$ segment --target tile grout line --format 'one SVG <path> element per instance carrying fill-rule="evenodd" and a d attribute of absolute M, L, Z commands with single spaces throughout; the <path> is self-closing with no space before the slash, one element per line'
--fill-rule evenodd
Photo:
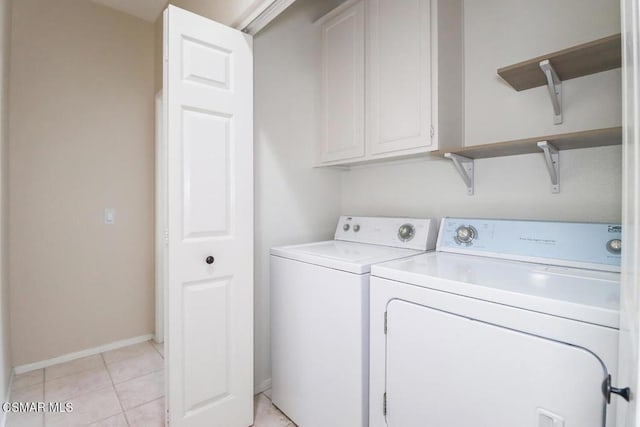
<path fill-rule="evenodd" d="M 142 406 L 156 401 L 157 400 L 164 399 L 164 394 L 162 397 L 148 401 L 132 407 L 125 410 L 120 399 L 120 395 L 119 394 L 108 367 L 109 365 L 104 358 L 102 352 L 101 355 L 112 382 L 119 403 L 123 411 L 123 414 L 128 425 L 130 426 L 129 416 L 127 415 L 127 411 L 138 408 Z M 158 370 L 147 373 L 142 375 L 127 379 L 127 380 L 117 384 L 123 384 L 127 382 L 147 376 L 164 370 L 164 366 L 163 368 Z M 119 361 L 113 363 L 118 363 L 140 356 L 135 356 L 130 358 L 124 359 Z M 156 348 L 151 342 L 150 344 L 154 349 L 158 353 Z"/>
<path fill-rule="evenodd" d="M 160 371 L 164 371 L 164 358 L 155 347 L 151 341 L 145 341 L 153 347 L 157 354 L 159 354 L 163 361 L 163 367 L 157 370 L 152 371 L 139 375 L 132 377 L 118 383 L 116 384 L 122 384 L 132 380 L 140 378 Z M 110 375 L 109 365 L 112 365 L 125 362 L 132 359 L 138 358 L 144 356 L 144 354 L 140 355 L 137 355 L 114 362 L 108 364 L 103 356 L 104 363 Z M 112 380 L 115 388 L 116 383 Z"/>
<path fill-rule="evenodd" d="M 124 381 L 122 381 L 117 383 L 113 382 L 115 388 L 116 385 L 121 385 L 134 380 L 137 380 L 143 377 L 158 373 L 159 372 L 161 372 L 165 369 L 161 368 L 163 369 L 160 369 L 143 374 L 138 376 L 132 377 Z"/>
<path fill-rule="evenodd" d="M 104 358 L 104 354 L 107 352 L 102 352 L 104 353 L 100 353 L 106 365 L 117 363 L 118 363 L 138 357 L 139 357 L 145 354 L 144 353 L 140 354 L 135 354 L 131 356 L 127 357 L 124 358 L 120 360 L 116 360 L 115 362 L 106 362 L 106 358 Z M 157 350 L 151 341 L 153 340 L 147 340 L 149 341 L 144 341 L 140 343 L 134 344 L 131 346 L 124 347 L 117 349 L 108 351 L 111 352 L 115 352 L 134 346 L 140 346 L 140 345 L 145 343 L 152 347 L 156 352 Z"/>
<path fill-rule="evenodd" d="M 163 360 L 163 367 L 159 369 L 142 374 L 129 378 L 123 381 L 118 382 L 117 384 L 122 384 L 135 379 L 138 379 L 144 376 L 164 370 L 164 358 L 162 358 Z M 127 360 L 134 359 L 132 358 L 121 361 L 115 362 L 110 365 L 112 365 L 123 362 Z M 106 363 L 106 361 L 105 360 L 105 366 L 106 365 L 108 372 L 109 370 L 109 364 Z M 115 381 L 114 383 L 114 387 L 116 385 Z"/>
<path fill-rule="evenodd" d="M 95 367 L 83 369 L 77 372 L 68 373 L 55 378 L 50 379 L 50 382 L 61 380 L 68 377 L 83 374 L 90 372 L 98 371 L 101 368 Z M 46 387 L 47 380 L 46 373 L 47 367 L 43 368 L 43 383 Z M 88 356 L 84 358 L 73 360 L 75 361 L 66 362 L 59 364 L 60 365 L 74 362 L 78 360 L 94 357 L 99 355 L 94 355 Z M 108 371 L 105 363 L 103 358 L 101 356 L 101 360 L 104 368 Z M 71 396 L 68 400 L 80 396 L 78 395 Z M 58 365 L 53 365 L 47 368 L 58 366 Z M 101 387 L 93 391 L 96 391 L 102 389 Z"/>
<path fill-rule="evenodd" d="M 130 411 L 134 409 L 137 409 L 148 404 L 164 399 L 165 399 L 165 395 L 161 397 L 157 398 L 147 402 L 142 403 L 138 405 L 132 407 L 127 410 L 128 411 Z M 163 412 L 164 414 L 164 409 Z"/>
<path fill-rule="evenodd" d="M 157 352 L 163 359 L 164 361 L 164 354 L 160 352 L 161 351 L 157 348 L 156 344 L 161 345 L 162 345 L 164 349 L 164 342 L 162 343 L 156 343 L 154 340 L 151 344 Z"/>
<path fill-rule="evenodd" d="M 116 395 L 121 412 L 125 418 L 127 425 L 130 425 L 119 395 L 116 390 L 114 381 L 109 370 L 108 365 L 104 356 L 104 352 L 98 354 L 102 363 L 102 367 L 107 373 L 113 390 Z M 47 367 L 42 367 L 42 379 L 41 384 L 36 384 L 41 386 L 42 396 L 42 400 L 45 401 L 46 397 L 47 371 Z M 51 379 L 51 381 L 59 380 L 68 377 L 94 371 L 98 372 L 101 368 L 88 368 L 80 371 L 67 374 Z M 63 400 L 71 401 L 77 397 L 96 392 L 106 389 L 106 387 L 99 387 L 93 390 L 84 391 L 76 395 L 71 396 Z M 162 370 L 160 370 L 154 371 L 134 377 L 128 379 L 118 384 L 121 384 Z M 123 362 L 144 355 L 142 354 L 124 358 L 113 363 Z M 154 348 L 154 354 L 158 353 L 163 360 L 164 358 L 157 348 L 149 341 L 146 342 Z M 119 415 L 119 414 L 112 414 L 105 418 L 93 421 L 91 422 L 98 422 L 103 421 L 111 417 Z M 45 414 L 42 414 L 41 423 L 43 427 L 45 426 Z M 159 399 L 156 399 L 131 408 L 132 409 L 154 401 Z M 76 360 L 50 366 L 52 367 L 73 362 Z M 30 386 L 24 386 L 14 390 L 25 388 Z M 85 356 L 88 358 L 93 356 Z M 85 359 L 83 358 L 77 360 Z"/>
<path fill-rule="evenodd" d="M 163 392 L 163 396 L 150 400 L 134 406 L 125 410 L 124 411 L 126 419 L 127 417 L 127 421 L 128 423 L 128 418 L 126 414 L 127 411 L 132 411 L 130 410 L 135 409 L 158 400 L 163 399 L 166 397 Z M 142 378 L 143 376 L 147 376 L 153 374 L 164 371 L 164 369 L 159 370 L 149 373 L 118 384 L 123 384 L 132 380 Z M 116 389 L 116 394 L 118 395 L 118 399 L 120 399 L 120 397 Z M 115 384 L 114 387 L 115 389 Z M 164 414 L 164 409 L 163 412 Z"/>
<path fill-rule="evenodd" d="M 109 415 L 108 417 L 92 421 L 93 424 L 121 414 L 123 415 L 128 426 L 131 425 L 116 388 L 116 385 L 109 369 L 109 365 L 104 356 L 104 352 L 98 354 L 102 363 L 100 367 L 85 369 L 58 377 L 50 379 L 53 381 L 76 375 L 78 375 L 93 371 L 98 372 L 102 369 L 106 371 L 113 391 L 115 392 L 121 412 Z M 118 383 L 118 385 L 122 384 L 153 374 L 164 371 L 164 365 L 163 368 L 133 377 Z M 107 389 L 108 385 L 92 390 L 84 391 L 78 394 L 64 400 L 69 401 L 75 398 Z M 41 384 L 43 401 L 45 398 L 47 381 L 46 368 L 42 368 L 42 382 Z M 128 410 L 136 409 L 142 406 L 165 398 L 164 395 L 160 397 L 129 408 Z M 144 356 L 144 353 L 126 357 L 111 364 L 114 364 L 128 361 L 135 358 Z M 154 350 L 153 354 L 158 354 L 164 361 L 164 357 L 159 350 L 151 341 L 147 341 L 148 345 L 152 346 Z M 46 425 L 44 413 L 41 420 L 43 427 Z"/>
<path fill-rule="evenodd" d="M 89 372 L 99 372 L 102 368 L 106 371 L 112 386 L 115 388 L 116 384 L 113 379 L 109 370 L 108 365 L 102 357 L 103 366 L 90 369 L 56 378 L 55 378 L 50 381 L 54 381 L 76 375 L 85 374 Z M 119 385 L 126 383 L 133 380 L 139 379 L 143 377 L 163 371 L 163 368 L 157 370 L 149 372 L 129 378 L 127 380 L 117 383 Z M 92 390 L 87 390 L 75 395 L 70 396 L 65 400 L 70 400 L 84 394 L 101 390 L 105 387 L 101 386 Z"/>
<path fill-rule="evenodd" d="M 268 396 L 267 396 L 265 392 L 262 392 L 258 395 L 262 395 L 269 401 L 269 405 L 276 410 L 278 414 L 279 414 L 286 419 L 285 420 L 289 422 L 283 427 L 297 427 L 297 425 L 279 408 L 273 404 L 272 399 Z"/>
<path fill-rule="evenodd" d="M 115 384 L 112 377 L 105 359 L 103 353 L 100 353 L 100 356 L 106 371 L 110 379 L 113 391 L 116 396 L 118 403 L 128 427 L 130 425 L 122 404 L 120 397 L 116 389 Z M 113 416 L 117 415 L 118 414 L 114 414 L 109 417 L 105 418 L 104 420 Z M 102 421 L 103 420 L 99 420 L 95 422 Z"/>
<path fill-rule="evenodd" d="M 96 392 L 102 390 L 109 386 L 106 383 L 91 390 L 85 390 L 61 400 L 71 401 L 73 399 L 86 394 Z M 80 372 L 51 380 L 52 382 L 57 380 L 75 375 L 85 374 L 89 372 L 100 372 L 100 368 L 96 368 L 89 370 Z M 109 376 L 108 371 L 105 367 L 105 370 Z"/>
<path fill-rule="evenodd" d="M 108 370 L 109 363 L 107 363 L 103 353 L 88 356 L 78 359 L 43 368 L 39 368 L 43 370 L 43 383 L 47 383 L 46 372 L 47 368 L 51 368 L 62 365 L 73 363 L 83 359 L 99 356 L 101 360 L 103 366 Z M 51 379 L 51 381 L 57 380 L 74 375 L 80 375 L 78 374 L 94 371 L 99 368 L 92 367 L 94 368 L 86 368 L 79 371 L 66 374 Z M 132 359 L 143 356 L 143 354 L 139 354 L 121 359 L 111 363 L 112 364 L 125 362 Z M 154 352 L 158 350 L 148 341 L 145 341 L 148 343 L 154 348 Z M 121 349 L 116 349 L 115 351 Z"/>

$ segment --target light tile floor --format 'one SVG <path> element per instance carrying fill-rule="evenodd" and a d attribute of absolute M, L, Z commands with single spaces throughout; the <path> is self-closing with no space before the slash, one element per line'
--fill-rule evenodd
<path fill-rule="evenodd" d="M 164 392 L 163 347 L 150 341 L 134 345 L 15 376 L 10 397 L 11 402 L 73 402 L 73 411 L 69 413 L 9 413 L 6 427 L 65 427 L 82 426 L 103 427 L 138 426 L 145 427 L 164 426 Z M 265 394 L 256 395 L 254 403 L 255 427 L 296 427 L 293 423 L 276 408 Z"/>

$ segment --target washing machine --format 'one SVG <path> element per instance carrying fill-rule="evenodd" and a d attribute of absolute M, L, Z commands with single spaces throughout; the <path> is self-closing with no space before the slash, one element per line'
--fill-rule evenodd
<path fill-rule="evenodd" d="M 438 222 L 430 219 L 359 217 L 341 216 L 337 226 L 334 240 L 298 245 L 272 248 L 270 264 L 271 310 L 272 402 L 300 427 L 368 427 L 369 317 L 369 277 L 372 264 L 416 255 L 435 248 Z"/>
<path fill-rule="evenodd" d="M 622 228 L 617 224 L 608 224 L 445 218 L 441 222 L 436 252 L 372 266 L 370 290 L 370 427 L 446 426 L 451 427 L 613 427 L 615 423 L 615 404 L 628 396 L 628 389 L 615 386 L 619 327 L 619 272 Z"/>

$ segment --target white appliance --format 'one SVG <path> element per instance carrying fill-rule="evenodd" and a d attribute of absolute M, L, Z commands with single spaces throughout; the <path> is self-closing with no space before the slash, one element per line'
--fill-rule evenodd
<path fill-rule="evenodd" d="M 370 427 L 448 426 L 453 427 L 487 426 L 498 427 L 598 427 L 615 425 L 613 406 L 620 397 L 613 396 L 608 406 L 604 394 L 609 376 L 615 379 L 618 338 L 619 270 L 622 228 L 616 224 L 601 224 L 445 218 L 442 222 L 436 252 L 373 266 L 370 290 L 371 363 L 370 370 Z M 622 394 L 629 390 L 612 390 Z"/>
<path fill-rule="evenodd" d="M 342 216 L 339 220 L 334 240 L 300 245 L 271 248 L 271 300 L 272 402 L 300 427 L 368 427 L 369 318 L 369 273 L 372 264 L 416 255 L 435 248 L 438 222 L 427 219 L 355 217 Z"/>

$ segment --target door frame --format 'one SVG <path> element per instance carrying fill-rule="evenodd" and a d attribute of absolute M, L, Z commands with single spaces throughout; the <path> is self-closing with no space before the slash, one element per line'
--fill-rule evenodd
<path fill-rule="evenodd" d="M 622 66 L 622 120 L 623 130 L 622 153 L 622 225 L 624 248 L 622 255 L 620 301 L 620 330 L 618 387 L 631 387 L 631 401 L 627 403 L 618 397 L 618 418 L 615 423 L 619 427 L 640 427 L 638 401 L 640 380 L 640 202 L 640 82 L 638 76 L 640 72 L 640 6 L 637 0 L 621 0 Z"/>

